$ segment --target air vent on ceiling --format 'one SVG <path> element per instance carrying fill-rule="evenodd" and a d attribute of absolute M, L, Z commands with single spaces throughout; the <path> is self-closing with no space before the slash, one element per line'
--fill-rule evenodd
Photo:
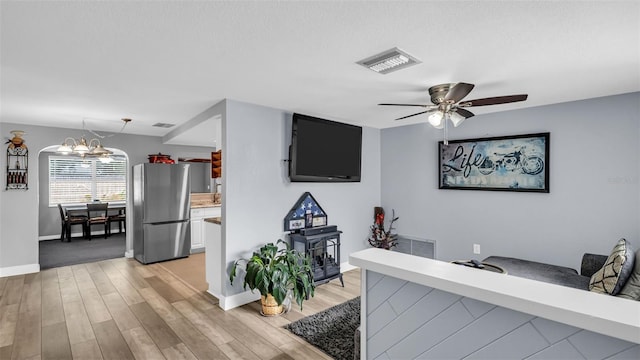
<path fill-rule="evenodd" d="M 422 62 L 416 58 L 397 48 L 393 48 L 378 54 L 374 55 L 356 63 L 378 73 L 385 74 L 395 71 L 420 63 Z"/>
<path fill-rule="evenodd" d="M 155 127 L 168 128 L 175 126 L 175 124 L 163 123 L 154 123 L 156 124 L 151 125 Z"/>

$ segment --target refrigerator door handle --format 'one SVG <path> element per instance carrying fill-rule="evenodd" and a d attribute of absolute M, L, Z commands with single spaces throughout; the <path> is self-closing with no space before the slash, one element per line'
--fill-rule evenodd
<path fill-rule="evenodd" d="M 189 219 L 186 219 L 182 220 L 169 221 L 155 222 L 148 222 L 144 224 L 151 225 L 161 225 L 175 223 L 189 222 L 191 220 Z"/>

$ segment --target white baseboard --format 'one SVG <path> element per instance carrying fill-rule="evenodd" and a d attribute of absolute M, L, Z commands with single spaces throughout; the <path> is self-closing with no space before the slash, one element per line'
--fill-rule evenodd
<path fill-rule="evenodd" d="M 208 293 L 219 299 L 219 307 L 226 311 L 249 303 L 260 299 L 260 293 L 256 291 L 255 293 L 250 291 L 246 291 L 241 293 L 226 297 L 212 292 L 207 290 Z M 352 265 L 347 262 L 341 263 L 340 268 L 341 272 L 344 272 L 360 268 Z"/>
<path fill-rule="evenodd" d="M 359 269 L 359 267 L 352 265 L 347 262 L 344 262 L 340 264 L 340 272 L 343 273 L 351 270 L 358 269 Z"/>
<path fill-rule="evenodd" d="M 219 307 L 226 311 L 252 302 L 260 299 L 260 293 L 256 291 L 255 293 L 250 291 L 245 291 L 245 292 L 226 297 L 224 296 L 214 294 L 209 291 L 208 292 L 212 295 L 219 299 Z"/>
<path fill-rule="evenodd" d="M 40 272 L 40 264 L 29 264 L 27 265 L 23 265 L 7 267 L 0 268 L 0 277 L 19 275 Z"/>
<path fill-rule="evenodd" d="M 38 239 L 40 241 L 54 240 L 58 240 L 60 239 L 60 235 L 42 235 L 44 236 L 39 236 Z M 104 231 L 91 231 L 92 237 L 103 236 L 104 236 Z M 75 232 L 71 234 L 72 239 L 73 238 L 79 238 L 83 237 L 83 233 L 81 232 Z M 112 232 L 112 234 L 120 234 L 117 232 Z M 125 233 L 127 232 L 122 232 Z"/>
<path fill-rule="evenodd" d="M 132 250 L 126 250 L 124 256 L 127 258 L 133 258 L 134 256 L 134 251 Z"/>

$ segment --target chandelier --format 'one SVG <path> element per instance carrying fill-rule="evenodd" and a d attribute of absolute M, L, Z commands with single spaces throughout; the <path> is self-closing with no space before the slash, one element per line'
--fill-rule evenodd
<path fill-rule="evenodd" d="M 110 163 L 112 160 L 111 156 L 113 152 L 105 148 L 102 144 L 100 140 L 108 136 L 102 136 L 91 130 L 86 128 L 85 119 L 82 120 L 83 130 L 83 134 L 80 139 L 76 139 L 72 137 L 67 137 L 57 149 L 58 152 L 64 155 L 78 155 L 84 159 L 88 156 L 91 157 L 97 157 L 102 163 Z M 84 130 L 87 130 L 97 137 L 87 140 L 84 135 Z M 124 123 L 119 132 L 121 134 L 125 127 L 132 119 L 124 118 L 122 120 Z"/>

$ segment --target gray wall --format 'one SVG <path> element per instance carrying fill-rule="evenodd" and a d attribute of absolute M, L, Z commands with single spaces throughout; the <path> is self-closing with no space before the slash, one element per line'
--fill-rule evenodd
<path fill-rule="evenodd" d="M 381 157 L 382 205 L 389 210 L 394 208 L 400 218 L 396 225 L 398 233 L 437 241 L 437 259 L 447 260 L 486 257 L 492 255 L 513 256 L 577 268 L 584 252 L 608 254 L 621 236 L 630 240 L 636 248 L 640 247 L 640 189 L 639 185 L 640 157 L 640 93 L 628 94 L 477 116 L 466 121 L 462 126 L 450 130 L 449 139 L 459 139 L 543 132 L 550 132 L 550 194 L 482 191 L 438 190 L 438 171 L 437 142 L 442 140 L 442 131 L 423 124 L 385 129 L 381 133 L 382 153 Z M 473 243 L 481 245 L 481 255 L 472 254 Z"/>
<path fill-rule="evenodd" d="M 279 238 L 286 239 L 283 229 L 283 219 L 300 196 L 309 190 L 328 215 L 328 224 L 337 226 L 343 233 L 341 239 L 341 262 L 346 263 L 350 253 L 368 247 L 366 240 L 373 215 L 373 207 L 380 204 L 380 130 L 363 127 L 362 170 L 362 181 L 358 183 L 291 183 L 288 178 L 287 162 L 291 130 L 291 112 L 228 100 L 226 100 L 226 113 L 223 117 L 223 214 L 223 251 L 225 255 L 223 262 L 227 268 L 222 271 L 226 273 L 234 260 L 241 257 L 249 257 L 256 248 L 268 242 L 274 242 Z M 233 288 L 226 277 L 226 284 L 223 288 L 223 295 L 230 296 L 242 291 L 242 281 L 236 281 Z"/>
<path fill-rule="evenodd" d="M 59 145 L 68 136 L 79 138 L 82 134 L 82 130 L 34 126 L 1 122 L 0 127 L 0 133 L 6 137 L 10 136 L 9 131 L 16 129 L 27 131 L 24 138 L 29 150 L 29 190 L 4 190 L 4 181 L 0 193 L 0 269 L 16 266 L 31 266 L 38 263 L 39 211 L 51 212 L 50 217 L 55 223 L 60 218 L 56 208 L 48 209 L 46 197 L 40 204 L 38 191 L 40 174 L 38 155 L 41 150 L 51 146 Z M 122 150 L 128 155 L 130 165 L 147 162 L 147 155 L 160 152 L 171 155 L 173 159 L 183 156 L 187 157 L 192 155 L 210 152 L 210 148 L 185 146 L 163 145 L 160 137 L 119 134 L 104 140 L 105 147 Z M 6 157 L 2 156 L 0 162 L 0 169 L 6 169 Z M 42 230 L 59 236 L 59 223 L 54 230 Z M 45 206 L 43 211 L 41 205 Z"/>
<path fill-rule="evenodd" d="M 367 359 L 574 359 L 640 359 L 640 345 L 491 304 L 373 272 L 366 271 L 367 291 L 366 295 Z"/>

